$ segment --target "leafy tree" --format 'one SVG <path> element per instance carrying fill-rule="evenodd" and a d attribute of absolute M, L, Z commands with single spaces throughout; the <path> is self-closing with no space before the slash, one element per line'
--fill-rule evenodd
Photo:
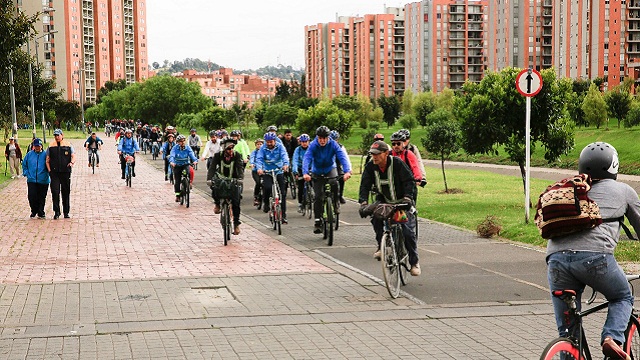
<path fill-rule="evenodd" d="M 37 20 L 37 15 L 27 16 L 24 12 L 16 11 L 16 4 L 14 0 L 0 0 L 0 68 L 5 78 L 10 65 L 14 63 L 13 53 L 19 50 L 28 40 L 31 34 L 35 33 L 35 29 L 34 25 Z"/>
<path fill-rule="evenodd" d="M 177 115 L 175 122 L 176 125 L 187 129 L 196 128 L 201 125 L 201 118 L 197 115 L 199 114 L 188 113 L 190 114 L 184 113 L 182 113 Z"/>
<path fill-rule="evenodd" d="M 154 69 L 158 69 L 160 66 L 161 65 L 157 62 L 153 62 L 152 64 L 152 68 Z"/>
<path fill-rule="evenodd" d="M 429 92 L 418 93 L 414 100 L 412 109 L 420 125 L 423 127 L 427 126 L 427 116 L 436 109 L 436 99 L 437 97 L 434 93 L 429 91 Z"/>
<path fill-rule="evenodd" d="M 601 93 L 598 89 L 595 83 L 590 86 L 588 93 L 586 95 L 581 108 L 585 114 L 585 118 L 589 124 L 594 125 L 599 129 L 602 124 L 604 124 L 607 119 L 607 108 L 606 103 Z"/>
<path fill-rule="evenodd" d="M 264 127 L 265 125 L 265 117 L 266 111 L 268 107 L 266 104 L 260 103 L 258 105 L 253 108 L 253 114 L 256 124 L 260 127 Z"/>
<path fill-rule="evenodd" d="M 81 110 L 78 101 L 72 101 L 58 100 L 56 106 L 55 111 L 57 119 L 60 123 L 65 122 L 70 123 L 75 125 L 80 123 Z"/>
<path fill-rule="evenodd" d="M 275 91 L 274 102 L 281 102 L 289 100 L 292 95 L 293 91 L 292 87 L 288 82 L 284 81 L 281 80 L 279 84 L 276 86 Z"/>
<path fill-rule="evenodd" d="M 401 115 L 398 121 L 400 125 L 403 128 L 407 129 L 411 131 L 419 125 L 417 120 L 415 116 L 412 114 L 403 114 L 405 115 Z"/>
<path fill-rule="evenodd" d="M 361 108 L 361 104 L 357 97 L 353 96 L 345 95 L 339 95 L 334 97 L 331 101 L 335 106 L 343 110 L 348 111 L 353 111 L 357 110 Z"/>
<path fill-rule="evenodd" d="M 362 135 L 362 140 L 359 146 L 359 153 L 361 154 L 360 163 L 360 173 L 362 173 L 363 169 L 363 161 L 367 155 L 370 148 L 373 142 L 376 132 L 377 131 L 373 129 L 369 129 L 366 133 Z"/>
<path fill-rule="evenodd" d="M 229 126 L 229 118 L 227 115 L 227 110 L 216 106 L 212 106 L 200 112 L 199 115 L 202 127 L 208 131 L 218 129 L 225 128 Z"/>
<path fill-rule="evenodd" d="M 427 128 L 426 136 L 421 139 L 423 145 L 430 153 L 437 154 L 441 161 L 441 166 L 444 182 L 445 192 L 449 192 L 446 178 L 445 167 L 445 160 L 448 159 L 451 154 L 457 152 L 460 148 L 460 140 L 461 136 L 460 132 L 460 128 L 457 122 L 446 119 L 445 120 L 431 124 Z"/>
<path fill-rule="evenodd" d="M 633 100 L 631 104 L 626 116 L 624 120 L 624 126 L 625 128 L 629 128 L 637 125 L 640 124 L 640 101 L 637 100 Z"/>
<path fill-rule="evenodd" d="M 623 83 L 607 91 L 604 96 L 604 99 L 606 103 L 609 114 L 617 119 L 618 128 L 620 128 L 620 123 L 625 117 L 629 110 L 631 104 L 632 98 L 631 94 L 629 92 L 628 86 Z"/>
<path fill-rule="evenodd" d="M 378 106 L 383 109 L 384 116 L 383 120 L 387 125 L 389 127 L 393 126 L 399 116 L 401 109 L 401 103 L 399 98 L 395 95 L 388 97 L 383 94 L 377 100 Z"/>
<path fill-rule="evenodd" d="M 437 94 L 436 101 L 436 107 L 438 108 L 442 108 L 446 109 L 450 111 L 453 110 L 455 97 L 455 93 L 452 89 L 446 88 L 441 91 L 441 92 Z"/>
<path fill-rule="evenodd" d="M 415 98 L 413 91 L 409 89 L 405 89 L 405 90 L 402 97 L 402 101 L 401 110 L 403 114 L 413 114 L 413 108 L 414 96 Z"/>
<path fill-rule="evenodd" d="M 285 102 L 273 104 L 266 109 L 264 116 L 263 121 L 270 125 L 273 124 L 278 127 L 289 126 L 294 126 L 296 122 L 298 113 L 298 109 L 292 106 Z"/>
<path fill-rule="evenodd" d="M 298 114 L 297 129 L 302 133 L 315 134 L 316 129 L 323 124 L 331 129 L 336 130 L 344 137 L 350 136 L 352 126 L 355 121 L 353 111 L 347 111 L 340 108 L 331 101 L 325 101 L 317 103 L 319 104 L 306 110 L 300 110 Z"/>
<path fill-rule="evenodd" d="M 125 79 L 120 79 L 116 81 L 108 81 L 103 85 L 105 86 L 101 87 L 97 94 L 96 101 L 99 104 L 101 101 L 102 97 L 106 96 L 109 92 L 114 91 L 122 90 L 127 87 L 127 83 Z"/>
<path fill-rule="evenodd" d="M 440 107 L 430 113 L 427 117 L 427 124 L 434 124 L 441 123 L 449 121 L 455 121 L 455 118 L 451 110 L 444 107 Z"/>

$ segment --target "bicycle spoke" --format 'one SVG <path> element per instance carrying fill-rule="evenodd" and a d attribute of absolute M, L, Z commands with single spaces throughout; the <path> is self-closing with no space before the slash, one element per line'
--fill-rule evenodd
<path fill-rule="evenodd" d="M 389 293 L 393 298 L 397 298 L 399 296 L 400 276 L 398 269 L 398 261 L 394 241 L 390 233 L 385 233 L 381 242 L 382 262 L 381 260 L 384 280 Z"/>

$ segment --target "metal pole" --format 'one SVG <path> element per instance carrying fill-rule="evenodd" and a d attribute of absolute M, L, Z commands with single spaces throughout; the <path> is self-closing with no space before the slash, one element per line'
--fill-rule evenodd
<path fill-rule="evenodd" d="M 37 137 L 36 136 L 36 128 L 35 115 L 34 94 L 33 85 L 32 66 L 30 56 L 31 56 L 30 51 L 30 39 L 28 39 L 27 44 L 27 50 L 29 57 L 28 69 L 29 73 L 30 95 L 30 101 L 32 121 L 33 131 L 32 130 L 33 138 Z"/>
<path fill-rule="evenodd" d="M 530 199 L 530 124 L 531 102 L 531 97 L 527 96 L 526 99 L 526 135 L 525 133 L 526 141 L 526 161 L 525 168 L 526 166 L 525 183 L 525 221 L 528 225 L 529 221 Z"/>
<path fill-rule="evenodd" d="M 84 129 L 85 120 L 84 119 L 84 86 L 83 81 L 84 83 L 84 64 L 83 59 L 81 63 L 82 67 L 82 68 L 78 70 L 79 72 L 79 82 L 80 80 L 79 86 L 80 96 L 81 118 L 81 128 Z"/>
<path fill-rule="evenodd" d="M 17 118 L 15 101 L 15 94 L 14 85 L 13 72 L 12 65 L 10 65 L 9 71 L 10 93 L 11 108 L 13 125 L 12 132 L 12 136 L 16 137 L 17 133 Z M 11 61 L 10 56 L 9 57 L 9 61 Z"/>
<path fill-rule="evenodd" d="M 43 143 L 46 143 L 46 128 L 45 115 L 44 104 L 44 100 L 43 96 L 41 100 L 42 110 L 41 108 L 42 116 L 42 121 Z M 39 59 L 38 48 L 39 46 L 38 41 L 38 37 L 37 37 L 33 40 L 35 41 L 36 53 L 36 59 L 39 65 Z M 35 125 L 34 127 L 34 132 L 35 130 Z"/>

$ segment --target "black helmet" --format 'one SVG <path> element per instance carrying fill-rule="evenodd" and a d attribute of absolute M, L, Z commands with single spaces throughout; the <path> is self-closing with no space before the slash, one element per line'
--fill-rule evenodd
<path fill-rule="evenodd" d="M 405 140 L 408 139 L 410 139 L 410 131 L 406 129 L 402 129 L 398 130 L 398 133 L 403 134 L 405 136 Z"/>
<path fill-rule="evenodd" d="M 325 138 L 330 136 L 330 129 L 326 126 L 321 126 L 317 128 L 316 132 L 316 136 L 320 137 Z"/>
<path fill-rule="evenodd" d="M 406 138 L 405 134 L 400 132 L 401 131 L 397 131 L 392 134 L 390 138 L 391 141 L 405 141 L 406 139 Z"/>
<path fill-rule="evenodd" d="M 217 136 L 217 132 L 215 130 L 211 130 L 209 133 L 209 135 L 210 137 Z"/>
<path fill-rule="evenodd" d="M 578 169 L 579 173 L 585 173 L 590 175 L 592 179 L 617 179 L 619 163 L 617 151 L 612 145 L 604 142 L 595 142 L 586 146 L 582 151 L 580 155 Z"/>
<path fill-rule="evenodd" d="M 239 130 L 232 130 L 230 134 L 230 136 L 240 136 L 241 134 Z"/>

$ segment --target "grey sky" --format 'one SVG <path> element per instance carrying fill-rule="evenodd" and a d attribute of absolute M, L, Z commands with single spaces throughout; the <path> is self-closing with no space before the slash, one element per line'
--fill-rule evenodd
<path fill-rule="evenodd" d="M 227 1 L 211 0 L 147 0 L 147 11 L 148 51 L 149 63 L 156 61 L 162 64 L 165 59 L 171 61 L 187 58 L 199 58 L 203 60 L 210 60 L 220 65 L 237 69 L 255 69 L 263 66 L 290 65 L 296 69 L 304 67 L 304 26 L 336 21 L 336 14 L 342 16 L 354 16 L 384 12 L 385 4 L 389 7 L 402 7 L 411 0 L 264 0 Z"/>

